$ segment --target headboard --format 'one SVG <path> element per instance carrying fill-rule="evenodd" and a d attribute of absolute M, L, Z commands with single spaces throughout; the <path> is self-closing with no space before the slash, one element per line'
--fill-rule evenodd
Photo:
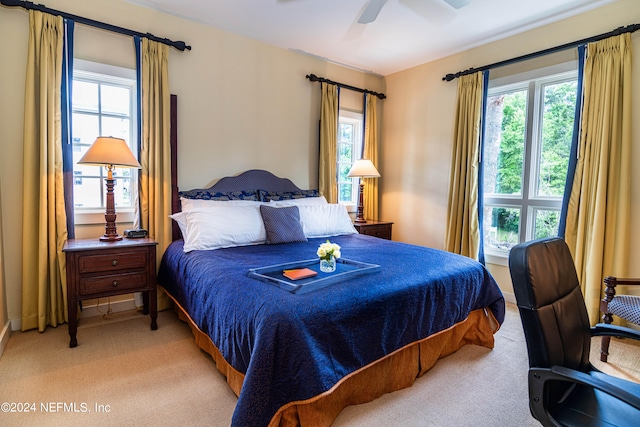
<path fill-rule="evenodd" d="M 281 178 L 266 170 L 252 169 L 235 176 L 223 177 L 210 187 L 203 189 L 193 189 L 196 191 L 207 191 L 212 193 L 221 192 L 233 192 L 247 190 L 263 190 L 269 192 L 290 192 L 305 191 L 298 187 L 290 180 L 285 178 Z M 172 211 L 175 213 L 180 211 L 180 192 L 177 185 L 174 190 L 175 194 L 171 197 L 178 202 L 173 204 Z M 173 232 L 173 240 L 181 238 L 180 231 L 174 227 Z"/>

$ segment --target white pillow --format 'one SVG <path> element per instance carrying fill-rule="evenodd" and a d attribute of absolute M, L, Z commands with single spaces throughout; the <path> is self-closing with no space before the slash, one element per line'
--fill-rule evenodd
<path fill-rule="evenodd" d="M 246 206 L 258 206 L 263 203 L 259 201 L 243 200 L 217 200 L 195 199 L 191 199 L 182 197 L 180 198 L 181 204 L 181 209 L 184 213 L 184 211 L 192 210 L 198 208 L 203 208 L 219 206 L 221 204 L 239 205 Z"/>
<path fill-rule="evenodd" d="M 205 208 L 198 208 L 172 215 L 171 216 L 179 225 L 183 233 L 184 243 L 184 252 L 189 252 L 193 250 L 207 250 L 238 246 L 261 244 L 266 243 L 266 233 L 258 205 L 251 206 L 231 204 Z"/>
<path fill-rule="evenodd" d="M 332 236 L 344 234 L 356 234 L 358 233 L 353 224 L 347 210 L 346 206 L 339 204 L 320 204 L 316 205 L 304 205 L 298 206 L 300 218 L 304 233 L 307 238 Z"/>
<path fill-rule="evenodd" d="M 311 197 L 297 198 L 284 200 L 280 200 L 276 201 L 272 200 L 269 202 L 270 206 L 281 207 L 291 206 L 314 205 L 327 205 L 327 200 L 323 195 L 318 197 Z"/>

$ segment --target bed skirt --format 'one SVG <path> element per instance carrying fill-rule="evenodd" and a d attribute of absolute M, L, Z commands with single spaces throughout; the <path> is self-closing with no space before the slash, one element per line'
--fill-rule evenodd
<path fill-rule="evenodd" d="M 489 309 L 478 309 L 471 312 L 466 319 L 447 329 L 421 340 L 408 345 L 362 368 L 343 378 L 331 389 L 310 399 L 292 402 L 281 407 L 269 423 L 269 427 L 315 426 L 319 427 L 330 426 L 342 410 L 347 406 L 370 402 L 385 394 L 412 386 L 413 382 L 434 366 L 437 360 L 453 353 L 468 343 L 493 349 L 494 343 L 494 334 L 500 326 Z M 234 393 L 238 396 L 245 376 L 227 363 L 220 352 L 207 335 L 201 331 L 176 300 L 168 293 L 174 303 L 174 307 L 180 319 L 189 324 L 197 345 L 212 357 L 218 370 L 223 374 Z"/>

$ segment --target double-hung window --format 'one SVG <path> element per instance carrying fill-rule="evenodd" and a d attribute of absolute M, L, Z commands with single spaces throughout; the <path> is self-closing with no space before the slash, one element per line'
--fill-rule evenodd
<path fill-rule="evenodd" d="M 358 178 L 348 178 L 347 176 L 354 162 L 359 159 L 361 155 L 363 135 L 363 114 L 340 109 L 338 128 L 337 167 L 338 177 L 337 181 L 338 189 L 338 202 L 345 204 L 354 210 L 358 200 Z"/>
<path fill-rule="evenodd" d="M 134 70 L 79 60 L 75 60 L 72 94 L 72 142 L 74 169 L 74 208 L 76 215 L 76 224 L 104 222 L 106 188 L 104 183 L 107 173 L 105 166 L 79 165 L 76 163 L 85 153 L 98 136 L 111 136 L 124 139 L 129 145 L 133 153 L 137 153 L 136 126 L 136 82 Z M 119 221 L 131 221 L 137 186 L 135 170 L 130 168 L 117 168 L 112 172 L 115 182 L 114 193 Z"/>
<path fill-rule="evenodd" d="M 485 138 L 483 154 L 483 217 L 484 249 L 489 258 L 495 256 L 505 258 L 512 247 L 518 243 L 544 237 L 557 236 L 572 142 L 577 91 L 577 72 L 571 63 L 573 70 L 553 73 L 547 69 L 514 78 L 508 83 L 498 79 L 490 84 L 485 115 Z"/>

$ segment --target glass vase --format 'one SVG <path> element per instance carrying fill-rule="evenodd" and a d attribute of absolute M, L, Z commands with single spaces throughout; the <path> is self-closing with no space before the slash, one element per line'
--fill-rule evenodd
<path fill-rule="evenodd" d="M 320 259 L 320 271 L 327 273 L 334 272 L 336 269 L 336 261 L 335 257 L 332 256 L 328 259 Z"/>

